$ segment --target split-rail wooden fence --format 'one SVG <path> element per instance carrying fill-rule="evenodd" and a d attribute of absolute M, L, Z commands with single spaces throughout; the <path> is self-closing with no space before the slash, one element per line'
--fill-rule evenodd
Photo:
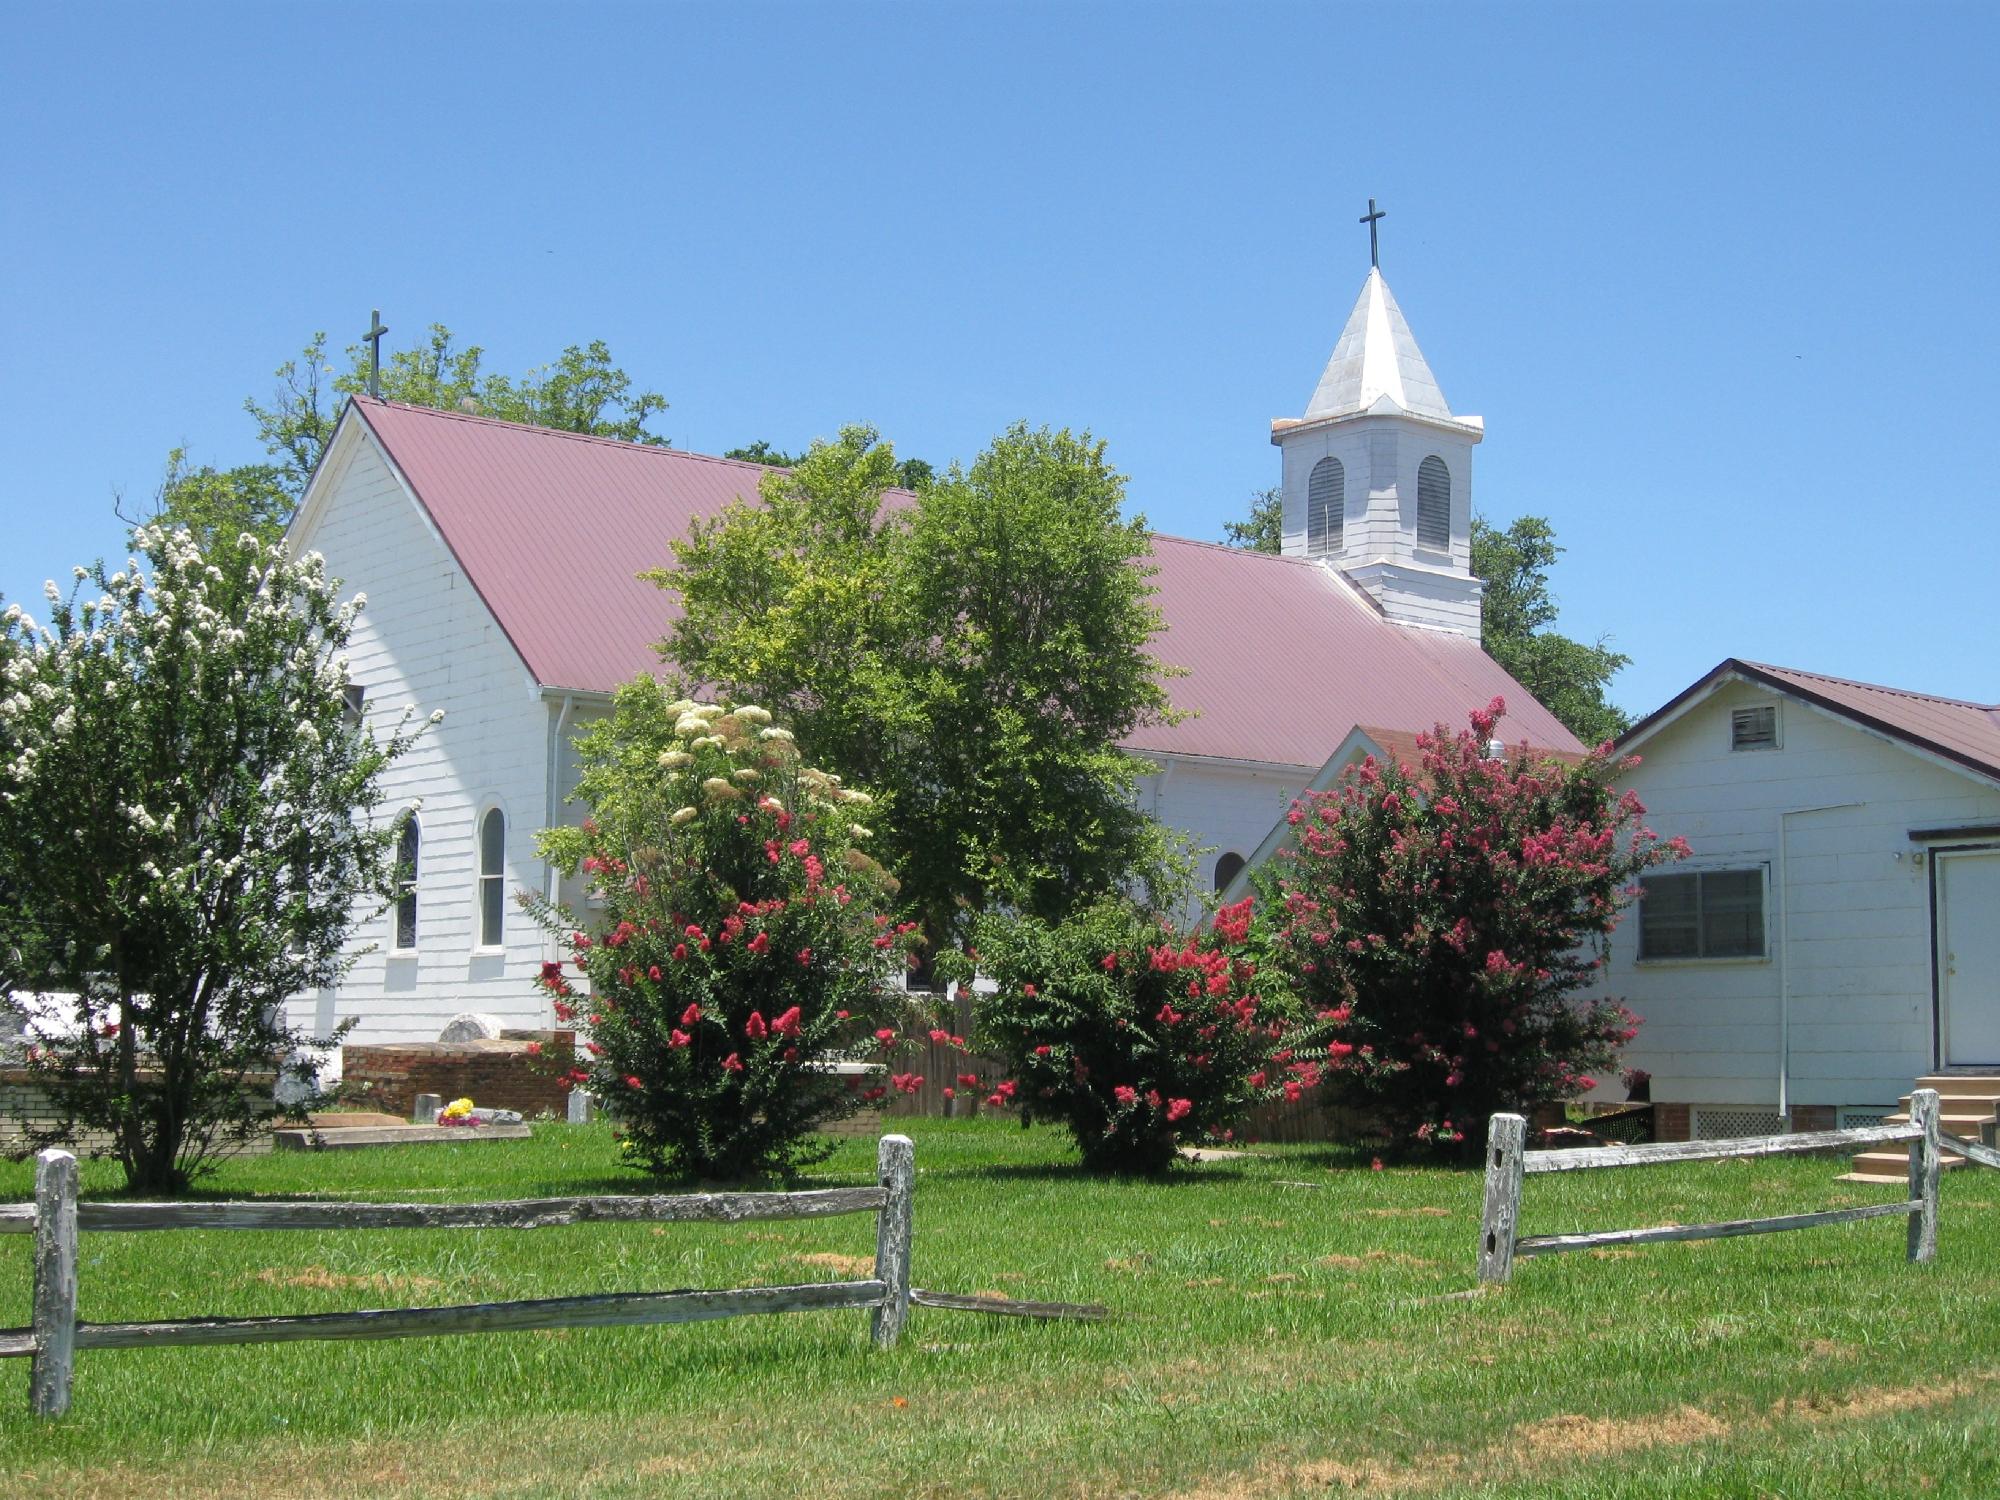
<path fill-rule="evenodd" d="M 457 1204 L 329 1202 L 78 1202 L 77 1160 L 71 1152 L 45 1149 L 38 1157 L 34 1203 L 0 1206 L 0 1232 L 34 1234 L 32 1325 L 0 1332 L 0 1358 L 31 1357 L 30 1406 L 37 1415 L 58 1416 L 69 1408 L 75 1354 L 82 1350 L 408 1337 L 485 1332 L 692 1323 L 743 1315 L 836 1309 L 868 1309 L 874 1343 L 883 1348 L 896 1344 L 911 1305 L 1035 1318 L 1101 1319 L 1102 1307 L 954 1295 L 911 1286 L 915 1149 L 907 1136 L 887 1135 L 878 1142 L 878 1185 L 803 1191 L 561 1198 Z M 218 1317 L 171 1321 L 87 1323 L 78 1321 L 78 1231 L 535 1228 L 609 1222 L 723 1222 L 826 1217 L 861 1213 L 877 1214 L 877 1249 L 873 1275 L 856 1281 L 719 1290 L 619 1293 L 436 1307 L 415 1307 L 275 1317 Z"/>
<path fill-rule="evenodd" d="M 2000 1166 L 2000 1152 L 1941 1134 L 1939 1094 L 1926 1088 L 1912 1095 L 1910 1122 L 1751 1138 L 1525 1151 L 1526 1121 L 1519 1114 L 1495 1113 L 1489 1123 L 1484 1202 L 1477 1266 L 1481 1283 L 1506 1283 L 1518 1258 L 1597 1248 L 1761 1234 L 1902 1215 L 1908 1222 L 1907 1255 L 1912 1262 L 1930 1261 L 1936 1254 L 1941 1144 L 1987 1165 Z M 1824 1211 L 1695 1225 L 1672 1225 L 1580 1233 L 1519 1236 L 1518 1225 L 1525 1177 L 1547 1173 L 1826 1152 L 1849 1152 L 1862 1147 L 1906 1142 L 1910 1145 L 1909 1190 L 1905 1200 Z"/>

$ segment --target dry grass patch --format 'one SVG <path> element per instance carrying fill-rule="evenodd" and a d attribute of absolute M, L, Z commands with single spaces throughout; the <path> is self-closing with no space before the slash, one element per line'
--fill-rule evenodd
<path fill-rule="evenodd" d="M 831 1270 L 844 1276 L 862 1279 L 872 1278 L 877 1264 L 873 1256 L 822 1251 L 792 1254 L 783 1258 L 788 1262 Z"/>
<path fill-rule="evenodd" d="M 1377 1249 L 1361 1255 L 1331 1254 L 1317 1258 L 1315 1263 L 1342 1269 L 1369 1269 L 1389 1265 L 1408 1267 L 1436 1268 L 1441 1262 L 1401 1252 L 1393 1252 Z"/>
<path fill-rule="evenodd" d="M 1372 1208 L 1361 1210 L 1363 1216 L 1375 1218 L 1401 1218 L 1416 1217 L 1439 1218 L 1451 1216 L 1451 1211 L 1440 1207 L 1418 1206 L 1403 1208 Z"/>
<path fill-rule="evenodd" d="M 238 1284 L 245 1284 L 252 1281 L 266 1285 L 325 1290 L 367 1290 L 379 1292 L 401 1292 L 431 1290 L 444 1285 L 439 1279 L 423 1276 L 382 1273 L 340 1273 L 319 1265 L 294 1268 L 265 1267 L 240 1280 Z"/>
<path fill-rule="evenodd" d="M 1729 1424 L 1699 1408 L 1686 1406 L 1639 1419 L 1592 1418 L 1578 1414 L 1558 1414 L 1517 1428 L 1510 1443 L 1531 1465 L 1558 1461 L 1602 1459 L 1654 1446 L 1681 1446 L 1723 1437 L 1731 1431 Z"/>
<path fill-rule="evenodd" d="M 1812 1395 L 1782 1398 L 1771 1407 L 1772 1418 L 1817 1423 L 1867 1420 L 1896 1413 L 1949 1404 L 1969 1394 L 1982 1385 L 2000 1379 L 2000 1372 L 1988 1372 L 1957 1380 L 1890 1388 L 1865 1388 L 1833 1396 Z"/>

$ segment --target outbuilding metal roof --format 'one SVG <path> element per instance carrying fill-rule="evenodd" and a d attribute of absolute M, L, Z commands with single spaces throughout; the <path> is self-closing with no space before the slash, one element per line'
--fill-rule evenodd
<path fill-rule="evenodd" d="M 358 397 L 353 402 L 536 680 L 546 687 L 600 693 L 662 665 L 656 648 L 679 613 L 676 598 L 636 574 L 671 562 L 670 544 L 698 516 L 714 516 L 735 500 L 755 500 L 764 466 Z M 1549 750 L 1577 752 L 1578 741 L 1471 640 L 1447 632 L 1399 627 L 1329 565 L 1166 536 L 1154 536 L 1155 601 L 1166 622 L 1152 649 L 1162 662 L 1186 670 L 1166 682 L 1172 699 L 1190 717 L 1137 731 L 1126 743 L 1135 750 L 1317 768 L 1357 723 L 1407 731 L 1464 724 L 1468 711 L 1501 696 L 1509 709 L 1502 736 Z"/>

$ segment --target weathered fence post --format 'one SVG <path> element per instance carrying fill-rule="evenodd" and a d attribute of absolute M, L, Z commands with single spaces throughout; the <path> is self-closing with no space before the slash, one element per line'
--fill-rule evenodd
<path fill-rule="evenodd" d="M 887 1200 L 878 1215 L 878 1238 L 875 1277 L 887 1286 L 884 1302 L 873 1311 L 872 1335 L 878 1347 L 892 1347 L 898 1341 L 910 1304 L 914 1171 L 914 1150 L 912 1140 L 899 1134 L 882 1136 L 878 1148 L 878 1170 L 880 1185 L 887 1191 Z"/>
<path fill-rule="evenodd" d="M 78 1228 L 77 1208 L 78 1176 L 76 1157 L 68 1151 L 48 1148 L 37 1155 L 34 1240 L 32 1330 L 34 1345 L 30 1382 L 30 1408 L 37 1416 L 61 1416 L 70 1405 L 76 1330 Z"/>
<path fill-rule="evenodd" d="M 1919 1089 L 1912 1094 L 1910 1121 L 1924 1133 L 1910 1144 L 1909 1169 L 1909 1197 L 1922 1205 L 1908 1219 L 1908 1259 L 1913 1262 L 1930 1262 L 1936 1254 L 1941 1166 L 1940 1147 L 1940 1097 L 1934 1089 Z"/>
<path fill-rule="evenodd" d="M 1490 1118 L 1485 1175 L 1485 1190 L 1478 1261 L 1478 1279 L 1483 1283 L 1507 1283 L 1512 1273 L 1524 1174 L 1523 1153 L 1527 1121 L 1519 1114 L 1499 1113 Z"/>

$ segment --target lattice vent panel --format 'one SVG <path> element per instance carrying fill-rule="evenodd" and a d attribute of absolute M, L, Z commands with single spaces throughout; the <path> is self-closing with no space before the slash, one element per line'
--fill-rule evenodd
<path fill-rule="evenodd" d="M 1693 1110 L 1692 1133 L 1696 1139 L 1735 1139 L 1783 1134 L 1787 1132 L 1787 1122 L 1784 1116 L 1775 1111 L 1751 1108 L 1712 1107 Z"/>

